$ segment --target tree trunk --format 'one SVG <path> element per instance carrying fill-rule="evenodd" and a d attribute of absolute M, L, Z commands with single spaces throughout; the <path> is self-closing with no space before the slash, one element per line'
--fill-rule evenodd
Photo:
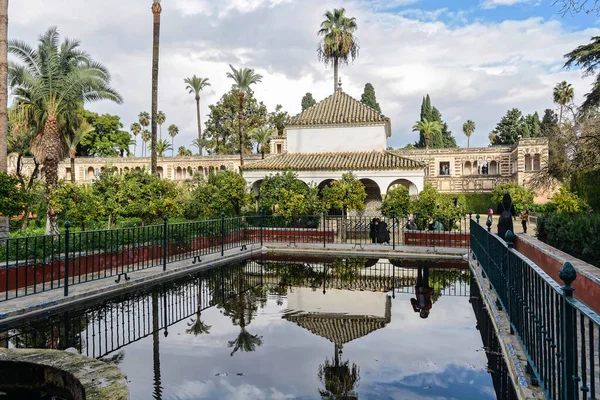
<path fill-rule="evenodd" d="M 174 157 L 174 137 L 172 137 L 172 157 Z"/>
<path fill-rule="evenodd" d="M 71 168 L 71 183 L 74 184 L 75 184 L 75 156 L 73 155 L 72 154 L 70 158 Z"/>
<path fill-rule="evenodd" d="M 25 212 L 22 218 L 21 225 L 21 232 L 26 232 L 28 227 L 29 215 L 31 211 L 31 205 L 27 205 L 25 211 Z"/>
<path fill-rule="evenodd" d="M 337 56 L 335 59 L 334 57 L 334 93 L 337 91 L 339 79 L 339 64 Z"/>
<path fill-rule="evenodd" d="M 152 175 L 156 175 L 157 165 L 157 154 L 156 150 L 157 142 L 157 108 L 159 59 L 159 49 L 160 27 L 160 4 L 156 13 L 153 6 L 154 21 L 153 34 L 153 49 L 152 72 L 152 91 L 151 114 L 151 171 Z"/>
<path fill-rule="evenodd" d="M 559 128 L 562 124 L 562 120 L 563 110 L 563 106 L 561 103 L 560 107 L 559 124 Z"/>
<path fill-rule="evenodd" d="M 240 166 L 244 165 L 243 155 L 244 145 L 244 137 L 242 125 L 243 112 L 244 94 L 242 91 L 239 95 L 240 103 L 238 119 L 239 131 L 240 153 Z"/>
<path fill-rule="evenodd" d="M 198 130 L 199 152 L 200 157 L 202 154 L 202 137 L 201 124 L 200 103 L 200 97 L 198 94 L 196 97 L 197 115 Z"/>
<path fill-rule="evenodd" d="M 430 149 L 429 148 L 429 140 L 428 135 L 424 134 L 425 142 L 426 146 L 426 150 Z"/>
<path fill-rule="evenodd" d="M 264 151 L 264 147 L 265 146 L 261 145 L 261 159 L 264 159 L 264 153 L 265 155 Z"/>
<path fill-rule="evenodd" d="M 60 156 L 62 143 L 55 115 L 49 114 L 44 127 L 43 136 L 41 139 L 45 146 L 45 158 L 43 161 L 43 167 L 45 183 L 45 193 L 47 205 L 47 214 L 46 235 L 59 234 L 58 215 L 51 206 L 49 202 L 51 192 L 56 188 L 58 180 L 58 167 L 60 160 Z"/>
<path fill-rule="evenodd" d="M 152 327 L 153 349 L 153 377 L 154 389 L 153 398 L 157 400 L 162 400 L 161 374 L 160 365 L 159 329 L 158 300 L 158 294 L 154 291 L 152 294 Z"/>
<path fill-rule="evenodd" d="M 8 72 L 7 61 L 7 41 L 8 19 L 8 0 L 0 0 L 0 172 L 7 172 L 7 103 L 8 99 L 7 86 L 7 76 Z M 9 237 L 9 222 L 8 217 L 0 217 L 0 239 Z"/>
<path fill-rule="evenodd" d="M 470 136 L 468 136 L 468 148 L 470 148 Z"/>

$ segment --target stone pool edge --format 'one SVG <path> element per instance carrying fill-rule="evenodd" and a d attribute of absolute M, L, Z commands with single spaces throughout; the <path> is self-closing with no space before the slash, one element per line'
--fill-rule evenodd
<path fill-rule="evenodd" d="M 498 310 L 496 303 L 497 297 L 494 291 L 490 287 L 488 279 L 484 278 L 482 268 L 472 256 L 469 260 L 469 264 L 481 293 L 487 312 L 493 324 L 504 359 L 508 367 L 509 375 L 516 393 L 519 400 L 544 400 L 547 398 L 540 386 L 534 386 L 525 370 L 527 363 L 527 359 L 525 351 L 515 335 L 510 334 L 510 322 L 505 312 Z"/>

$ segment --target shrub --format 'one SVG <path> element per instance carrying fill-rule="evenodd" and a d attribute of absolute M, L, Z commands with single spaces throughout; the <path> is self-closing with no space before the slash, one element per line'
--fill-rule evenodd
<path fill-rule="evenodd" d="M 600 216 L 596 215 L 588 216 L 581 214 L 551 213 L 540 215 L 537 220 L 537 235 L 538 239 L 552 246 L 573 256 L 596 266 L 600 268 Z"/>
<path fill-rule="evenodd" d="M 552 200 L 557 206 L 557 212 L 562 213 L 578 213 L 586 211 L 588 206 L 577 194 L 569 191 L 563 186 L 559 188 L 559 191 L 553 195 Z"/>
<path fill-rule="evenodd" d="M 558 207 L 556 203 L 550 202 L 543 204 L 533 204 L 529 207 L 529 211 L 531 212 L 535 212 L 541 214 L 549 213 L 553 213 L 557 212 Z"/>
<path fill-rule="evenodd" d="M 381 210 L 382 214 L 389 217 L 393 214 L 394 212 L 396 216 L 405 216 L 409 214 L 411 210 L 411 201 L 408 189 L 404 186 L 401 185 L 389 191 L 386 196 L 382 203 Z"/>
<path fill-rule="evenodd" d="M 572 175 L 570 181 L 570 190 L 575 193 L 577 193 L 590 206 L 596 210 L 600 210 L 600 185 L 597 183 L 600 182 L 600 169 L 596 169 L 596 170 L 584 172 L 577 172 Z"/>
<path fill-rule="evenodd" d="M 490 207 L 495 208 L 496 204 L 493 199 L 491 193 L 445 193 L 439 195 L 446 198 L 448 198 L 453 204 L 455 200 L 460 204 L 462 202 L 467 213 L 472 212 L 475 214 L 480 214 L 484 215 L 487 214 L 487 209 Z"/>
<path fill-rule="evenodd" d="M 533 200 L 536 194 L 531 189 L 524 187 L 516 183 L 506 183 L 499 185 L 493 190 L 492 195 L 493 204 L 496 205 L 501 202 L 505 193 L 509 193 L 512 199 L 513 204 L 517 213 L 521 213 L 526 208 L 533 204 Z"/>

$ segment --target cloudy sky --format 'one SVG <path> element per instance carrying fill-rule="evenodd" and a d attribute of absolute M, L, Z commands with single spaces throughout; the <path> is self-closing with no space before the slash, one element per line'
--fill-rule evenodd
<path fill-rule="evenodd" d="M 292 115 L 299 112 L 302 95 L 310 91 L 318 102 L 332 92 L 333 71 L 318 62 L 316 54 L 318 39 L 316 32 L 326 10 L 344 6 L 349 16 L 357 17 L 360 55 L 354 63 L 341 69 L 344 91 L 359 99 L 365 83 L 372 82 L 383 112 L 392 119 L 393 133 L 387 144 L 398 147 L 416 140 L 410 128 L 418 118 L 422 96 L 429 93 L 462 147 L 467 145 L 461 128 L 464 120 L 471 119 L 478 125 L 470 144 L 485 147 L 489 132 L 509 108 L 516 107 L 527 113 L 552 108 L 552 86 L 565 79 L 574 85 L 577 103 L 588 90 L 591 81 L 582 79 L 579 70 L 563 70 L 564 54 L 600 33 L 597 16 L 583 13 L 563 16 L 551 0 L 313 0 L 163 0 L 160 65 L 159 108 L 167 114 L 166 126 L 174 122 L 181 129 L 175 145 L 189 145 L 196 135 L 195 103 L 192 95 L 186 93 L 183 79 L 194 74 L 209 78 L 212 84 L 202 97 L 202 114 L 205 121 L 209 105 L 217 101 L 232 85 L 225 75 L 229 64 L 253 68 L 265 77 L 255 88 L 256 97 L 272 109 L 279 103 Z M 58 26 L 62 36 L 82 39 L 82 47 L 111 70 L 114 85 L 125 98 L 124 105 L 100 103 L 87 106 L 94 111 L 119 114 L 127 129 L 141 110 L 150 111 L 152 30 L 151 0 L 10 0 L 9 5 L 9 36 L 33 43 L 39 34 L 52 25 Z"/>

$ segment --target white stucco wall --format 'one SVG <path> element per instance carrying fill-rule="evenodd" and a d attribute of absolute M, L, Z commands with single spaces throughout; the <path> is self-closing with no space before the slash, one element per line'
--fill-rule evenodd
<path fill-rule="evenodd" d="M 384 124 L 372 126 L 340 127 L 310 128 L 289 128 L 286 130 L 287 134 L 287 151 L 291 153 L 314 153 L 337 152 L 380 151 L 386 150 L 386 133 Z"/>
<path fill-rule="evenodd" d="M 353 291 L 332 289 L 328 289 L 324 297 L 321 291 L 315 291 L 310 288 L 299 288 L 294 288 L 294 289 L 288 293 L 288 309 L 297 312 L 315 314 L 343 314 L 355 316 L 368 316 L 381 318 L 385 318 L 387 297 L 386 293 L 363 291 Z"/>

